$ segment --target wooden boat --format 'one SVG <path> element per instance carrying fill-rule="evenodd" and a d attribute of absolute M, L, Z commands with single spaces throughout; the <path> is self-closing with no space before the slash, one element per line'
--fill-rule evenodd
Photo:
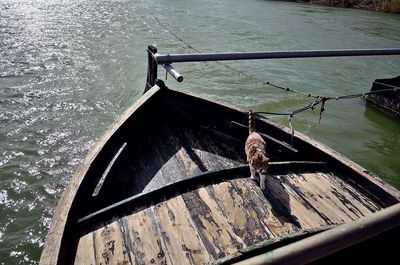
<path fill-rule="evenodd" d="M 271 159 L 265 190 L 260 190 L 258 182 L 251 179 L 244 152 L 244 143 L 248 134 L 246 110 L 190 93 L 166 87 L 162 81 L 158 82 L 125 112 L 96 143 L 58 202 L 39 264 L 273 264 L 290 264 L 342 262 L 351 257 L 357 261 L 390 260 L 397 255 L 394 243 L 387 243 L 400 235 L 400 192 L 363 168 L 329 148 L 297 132 L 293 138 L 289 129 L 260 116 L 256 118 L 257 129 L 267 143 L 267 152 Z"/>
<path fill-rule="evenodd" d="M 390 91 L 381 93 L 373 94 L 369 94 L 365 96 L 366 101 L 377 108 L 395 117 L 400 118 L 400 76 L 395 77 L 387 79 L 377 79 L 374 81 L 370 90 L 372 92 L 380 91 L 390 89 L 397 89 L 397 91 Z"/>

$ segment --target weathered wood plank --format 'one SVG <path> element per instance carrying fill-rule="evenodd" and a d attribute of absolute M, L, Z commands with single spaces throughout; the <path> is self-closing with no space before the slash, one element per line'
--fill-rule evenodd
<path fill-rule="evenodd" d="M 96 261 L 94 251 L 93 233 L 88 233 L 80 238 L 78 245 L 74 263 L 76 265 L 93 265 L 97 264 Z"/>
<path fill-rule="evenodd" d="M 317 209 L 314 209 L 313 205 L 306 201 L 287 184 L 284 179 L 285 179 L 286 175 L 267 175 L 266 182 L 266 187 L 264 194 L 272 206 L 272 210 L 275 216 L 287 218 L 291 222 L 301 229 L 309 229 L 324 226 L 329 223 L 326 217 L 318 213 Z"/>
<path fill-rule="evenodd" d="M 354 190 L 350 194 L 348 189 L 342 189 L 346 184 L 338 180 L 334 181 L 338 177 L 333 174 L 325 173 L 304 173 L 302 174 L 296 174 L 288 175 L 289 177 L 285 178 L 297 192 L 302 195 L 303 199 L 306 200 L 315 207 L 315 209 L 326 216 L 331 223 L 340 223 L 358 219 L 371 213 L 370 209 L 367 208 L 363 202 L 366 198 L 358 192 Z M 361 201 L 356 200 L 355 197 L 358 197 Z"/>
<path fill-rule="evenodd" d="M 237 235 L 235 233 L 234 228 L 225 217 L 216 203 L 213 198 L 211 198 L 206 190 L 203 188 L 196 191 L 182 195 L 184 201 L 193 221 L 196 226 L 200 236 L 207 250 L 213 259 L 218 259 L 236 252 L 246 246 L 242 239 Z"/>
<path fill-rule="evenodd" d="M 361 217 L 379 209 L 373 202 L 333 174 L 317 172 L 318 173 L 292 173 L 284 175 L 271 175 L 267 176 L 266 191 L 261 191 L 257 182 L 247 179 L 235 179 L 183 194 L 139 212 L 135 213 L 81 238 L 78 248 L 75 264 L 89 264 L 102 262 L 104 264 L 124 263 L 149 264 L 172 264 L 176 261 L 182 261 L 186 264 L 200 264 L 233 254 L 246 247 L 302 229 L 321 227 L 327 224 L 340 223 Z"/>
<path fill-rule="evenodd" d="M 300 196 L 302 201 L 308 205 L 311 205 L 313 210 L 323 217 L 328 224 L 332 224 L 343 223 L 352 219 L 336 205 L 331 201 L 331 197 L 329 193 L 330 187 L 329 183 L 319 180 L 317 173 L 310 173 L 308 174 L 288 174 L 283 180 L 294 192 Z M 309 184 L 314 181 L 318 181 L 318 185 L 316 186 Z"/>
<path fill-rule="evenodd" d="M 238 150 L 238 148 L 236 145 L 228 144 L 215 138 L 210 136 L 206 130 L 194 127 L 191 131 L 185 130 L 185 136 L 188 142 L 187 149 L 190 148 L 192 153 L 194 152 L 195 157 L 201 159 L 202 163 L 207 170 L 213 170 L 235 166 L 245 162 L 244 157 L 243 147 L 241 145 Z"/>
<path fill-rule="evenodd" d="M 362 204 L 363 207 L 367 208 L 369 212 L 374 212 L 378 211 L 382 209 L 382 207 L 376 203 L 371 199 L 361 192 L 356 189 L 355 187 L 344 181 L 340 178 L 339 177 L 333 178 L 332 178 L 328 175 L 329 180 L 331 181 L 333 186 L 336 186 L 347 192 L 347 194 L 351 195 L 350 199 L 350 201 L 348 197 L 343 197 L 339 196 L 338 199 L 342 201 L 342 203 L 346 205 L 348 204 L 348 200 L 351 202 L 358 204 L 358 203 Z M 332 174 L 334 173 L 330 173 L 330 175 Z"/>
<path fill-rule="evenodd" d="M 216 171 L 211 171 L 189 178 L 184 179 L 164 186 L 154 190 L 129 197 L 81 218 L 79 218 L 77 222 L 81 227 L 93 225 L 100 221 L 111 217 L 119 213 L 127 211 L 128 207 L 133 207 L 130 209 L 141 206 L 142 207 L 153 205 L 166 199 L 166 196 L 170 198 L 176 196 L 181 193 L 196 189 L 197 187 L 221 181 L 227 178 L 236 178 L 242 176 L 243 172 L 248 169 L 248 165 L 243 165 L 236 167 L 223 169 Z"/>
<path fill-rule="evenodd" d="M 132 263 L 128 253 L 126 245 L 125 246 L 123 235 L 120 230 L 119 223 L 116 221 L 104 227 L 93 232 L 94 234 L 94 248 L 96 263 L 99 264 L 128 264 Z"/>
<path fill-rule="evenodd" d="M 160 232 L 166 248 L 165 249 L 166 255 L 176 264 L 201 264 L 210 261 L 210 256 L 197 231 L 196 226 L 190 216 L 181 197 L 177 197 L 157 205 L 154 209 L 159 225 Z"/>
<path fill-rule="evenodd" d="M 132 260 L 137 264 L 171 264 L 171 260 L 165 254 L 166 247 L 162 241 L 160 232 L 156 225 L 155 216 L 153 211 L 154 207 L 152 207 L 123 218 L 124 229 L 131 245 L 130 250 L 133 256 Z"/>
<path fill-rule="evenodd" d="M 264 195 L 262 191 L 259 187 L 258 183 L 251 181 L 247 179 L 236 179 L 231 182 L 239 192 L 243 194 L 243 207 L 249 211 L 249 215 L 260 220 L 264 225 L 267 231 L 271 238 L 285 235 L 294 232 L 298 227 L 290 221 L 290 219 L 285 216 L 279 215 L 274 215 L 278 213 L 274 212 L 271 204 Z"/>
<path fill-rule="evenodd" d="M 232 225 L 234 231 L 244 242 L 248 246 L 253 244 L 273 237 L 272 233 L 264 225 L 259 218 L 254 218 L 254 212 L 249 211 L 244 203 L 243 193 L 235 188 L 230 182 L 223 182 L 206 188 L 210 196 L 211 200 L 215 201 L 222 213 Z"/>
<path fill-rule="evenodd" d="M 179 156 L 182 155 L 183 151 L 180 143 L 180 139 L 175 136 L 170 131 L 170 129 L 162 128 L 162 131 L 166 130 L 167 138 L 162 137 L 152 146 L 153 152 L 152 157 L 156 162 L 162 166 L 155 171 L 146 173 L 152 177 L 148 177 L 149 180 L 144 189 L 145 192 L 150 190 L 159 188 L 169 183 L 177 181 L 185 178 L 190 176 L 188 170 L 196 171 L 196 167 L 191 168 L 187 169 L 186 165 L 180 161 Z M 170 144 L 166 146 L 162 143 L 162 139 Z M 202 172 L 199 170 L 195 172 Z"/>
<path fill-rule="evenodd" d="M 330 189 L 326 191 L 331 201 L 340 208 L 340 210 L 346 213 L 352 220 L 356 220 L 360 218 L 368 215 L 381 209 L 378 205 L 372 203 L 372 201 L 355 189 L 351 187 L 346 183 L 332 173 L 317 173 L 316 177 L 312 177 L 312 186 L 318 186 L 320 182 L 325 182 L 329 185 Z M 305 177 L 308 178 L 307 174 Z"/>

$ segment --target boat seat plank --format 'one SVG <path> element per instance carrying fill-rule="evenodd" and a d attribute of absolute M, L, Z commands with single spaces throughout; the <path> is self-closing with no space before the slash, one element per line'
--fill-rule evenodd
<path fill-rule="evenodd" d="M 200 264 L 217 260 L 267 242 L 276 242 L 296 232 L 317 229 L 359 218 L 379 209 L 373 202 L 332 173 L 328 172 L 306 172 L 291 171 L 286 174 L 278 174 L 271 170 L 266 180 L 266 189 L 262 192 L 257 181 L 246 178 L 224 178 L 205 187 L 198 187 L 158 202 L 143 210 L 135 211 L 111 223 L 84 236 L 80 240 L 75 264 L 88 264 L 93 261 L 106 263 L 129 262 L 133 264 L 173 264 L 175 260 L 185 264 Z M 209 177 L 218 177 L 218 174 L 234 174 L 235 168 L 202 175 Z M 287 163 L 276 163 L 276 168 L 291 165 Z M 95 249 L 88 253 L 87 247 Z M 244 166 L 236 168 L 243 170 Z"/>
<path fill-rule="evenodd" d="M 318 179 L 318 174 L 315 173 L 311 174 L 290 174 L 284 179 L 288 181 L 289 187 L 291 187 L 287 189 L 294 193 L 299 194 L 303 202 L 308 205 L 316 212 L 323 217 L 327 224 L 337 224 L 346 222 L 352 219 L 344 209 L 343 205 L 340 203 L 336 204 L 332 199 L 333 193 L 332 195 L 331 188 L 332 188 L 329 184 Z M 314 178 L 318 181 L 318 185 L 314 186 L 309 183 L 308 184 L 309 178 Z M 293 183 L 296 185 L 289 185 Z"/>
<path fill-rule="evenodd" d="M 288 174 L 285 178 L 281 178 L 282 182 L 282 185 L 284 185 L 288 193 L 292 195 L 292 197 L 299 200 L 300 202 L 308 207 L 310 212 L 313 212 L 320 216 L 326 224 L 339 224 L 349 220 L 346 214 L 340 210 L 340 206 L 330 202 L 325 201 L 323 199 L 330 200 L 329 192 L 330 186 L 325 183 L 320 183 L 320 187 L 313 187 L 313 189 L 309 189 L 305 183 L 307 183 L 307 179 L 303 176 L 310 175 L 314 178 L 318 176 L 318 173 L 302 174 Z M 295 180 L 292 183 L 291 180 Z"/>
<path fill-rule="evenodd" d="M 90 222 L 94 219 L 98 219 L 102 216 L 112 214 L 131 205 L 139 204 L 140 202 L 144 203 L 148 203 L 156 199 L 160 199 L 167 194 L 173 193 L 174 194 L 194 188 L 198 185 L 205 186 L 209 185 L 209 184 L 228 179 L 240 178 L 249 174 L 248 164 L 240 164 L 233 167 L 227 168 L 223 168 L 218 170 L 201 173 L 195 176 L 186 178 L 172 183 L 168 183 L 157 189 L 150 190 L 121 200 L 78 219 L 78 224 Z M 282 161 L 278 162 L 270 162 L 270 172 L 292 169 L 301 170 L 307 169 L 310 165 L 316 168 L 321 167 L 325 167 L 326 163 L 315 161 Z"/>
<path fill-rule="evenodd" d="M 154 204 L 168 196 L 176 196 L 177 194 L 192 190 L 199 186 L 203 186 L 229 179 L 241 177 L 246 172 L 248 172 L 248 165 L 242 165 L 231 168 L 229 168 L 203 173 L 196 176 L 165 185 L 160 188 L 129 197 L 78 219 L 77 223 L 82 227 L 96 222 L 96 220 L 104 220 L 105 216 L 111 216 L 119 211 L 126 211 L 130 207 L 134 207 L 138 205 L 147 205 L 150 203 Z"/>

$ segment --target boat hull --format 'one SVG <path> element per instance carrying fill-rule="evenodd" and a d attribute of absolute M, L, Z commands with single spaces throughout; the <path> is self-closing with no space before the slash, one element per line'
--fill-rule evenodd
<path fill-rule="evenodd" d="M 250 179 L 244 152 L 244 142 L 248 134 L 247 121 L 247 111 L 227 104 L 182 91 L 170 89 L 160 83 L 151 89 L 124 113 L 98 141 L 82 164 L 64 193 L 56 209 L 40 262 L 44 264 L 128 263 L 137 264 L 153 263 L 196 264 L 237 261 L 242 254 L 251 255 L 292 242 L 340 225 L 350 223 L 371 216 L 400 201 L 399 192 L 368 171 L 325 146 L 297 132 L 293 137 L 288 129 L 261 117 L 257 118 L 257 129 L 267 142 L 267 153 L 272 158 L 265 191 L 261 191 L 258 182 Z"/>

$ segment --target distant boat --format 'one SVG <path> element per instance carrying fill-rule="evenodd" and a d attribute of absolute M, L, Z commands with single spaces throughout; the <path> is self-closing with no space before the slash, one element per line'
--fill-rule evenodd
<path fill-rule="evenodd" d="M 372 94 L 368 94 L 365 98 L 367 102 L 380 109 L 400 119 L 400 76 L 398 76 L 394 78 L 384 79 L 377 79 L 374 81 L 370 91 L 372 92 L 375 91 L 387 89 L 397 88 L 397 91 L 393 92 L 394 91 Z"/>
<path fill-rule="evenodd" d="M 119 117 L 91 150 L 62 196 L 55 211 L 39 264 L 230 264 L 234 263 L 255 264 L 301 264 L 305 263 L 346 262 L 351 258 L 356 262 L 398 260 L 397 241 L 400 235 L 400 192 L 370 172 L 322 144 L 296 132 L 293 138 L 290 130 L 263 117 L 256 115 L 256 128 L 267 143 L 267 153 L 271 157 L 265 190 L 260 190 L 258 182 L 251 179 L 244 152 L 244 143 L 248 133 L 246 110 L 212 99 L 168 87 L 159 79 L 144 95 Z"/>

